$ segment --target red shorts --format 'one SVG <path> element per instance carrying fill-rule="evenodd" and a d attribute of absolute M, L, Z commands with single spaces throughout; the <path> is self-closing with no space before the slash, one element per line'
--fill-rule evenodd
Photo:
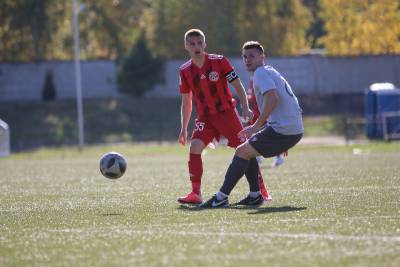
<path fill-rule="evenodd" d="M 215 137 L 218 141 L 222 135 L 228 140 L 228 146 L 232 147 L 236 147 L 246 141 L 246 139 L 239 139 L 237 135 L 243 127 L 241 123 L 238 115 L 236 109 L 228 109 L 228 110 L 221 112 L 217 114 L 204 117 L 196 117 L 195 123 L 192 135 L 192 139 L 200 139 L 207 146 Z"/>

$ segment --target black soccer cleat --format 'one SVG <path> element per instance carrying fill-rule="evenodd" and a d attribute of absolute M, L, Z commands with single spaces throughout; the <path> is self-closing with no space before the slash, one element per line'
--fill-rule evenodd
<path fill-rule="evenodd" d="M 260 193 L 257 197 L 253 198 L 249 195 L 240 201 L 234 204 L 234 205 L 238 205 L 247 206 L 257 207 L 263 204 L 264 200 L 262 195 Z"/>
<path fill-rule="evenodd" d="M 214 196 L 204 203 L 199 206 L 202 208 L 220 208 L 227 207 L 229 204 L 228 197 L 223 198 L 225 199 L 219 200 L 217 198 L 215 194 Z"/>

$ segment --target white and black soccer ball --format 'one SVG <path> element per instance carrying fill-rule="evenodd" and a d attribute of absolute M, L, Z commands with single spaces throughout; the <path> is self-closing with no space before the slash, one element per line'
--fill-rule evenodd
<path fill-rule="evenodd" d="M 119 153 L 115 152 L 108 152 L 101 157 L 100 162 L 100 171 L 104 177 L 111 179 L 115 179 L 119 178 L 125 173 L 127 166 L 126 161 L 123 156 Z"/>

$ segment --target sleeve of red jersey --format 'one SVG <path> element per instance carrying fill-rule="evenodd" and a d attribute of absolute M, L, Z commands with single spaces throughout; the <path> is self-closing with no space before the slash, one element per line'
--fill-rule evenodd
<path fill-rule="evenodd" d="M 238 78 L 238 76 L 235 71 L 233 67 L 229 61 L 226 57 L 222 57 L 221 63 L 222 65 L 222 69 L 225 76 L 228 81 L 229 82 L 231 83 L 232 82 Z"/>
<path fill-rule="evenodd" d="M 181 94 L 188 93 L 190 92 L 190 89 L 185 78 L 182 70 L 179 70 L 179 90 Z"/>

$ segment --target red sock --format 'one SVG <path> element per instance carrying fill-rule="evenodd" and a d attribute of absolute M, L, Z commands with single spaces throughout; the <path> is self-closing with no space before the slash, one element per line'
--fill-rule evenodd
<path fill-rule="evenodd" d="M 190 180 L 191 180 L 192 184 L 192 191 L 197 194 L 201 194 L 201 179 L 203 172 L 201 154 L 194 154 L 190 153 L 190 158 L 188 163 Z"/>
<path fill-rule="evenodd" d="M 270 197 L 269 192 L 268 192 L 265 184 L 264 183 L 262 175 L 260 171 L 260 168 L 258 171 L 258 180 L 260 188 L 261 193 L 265 199 L 266 198 L 269 199 Z"/>

